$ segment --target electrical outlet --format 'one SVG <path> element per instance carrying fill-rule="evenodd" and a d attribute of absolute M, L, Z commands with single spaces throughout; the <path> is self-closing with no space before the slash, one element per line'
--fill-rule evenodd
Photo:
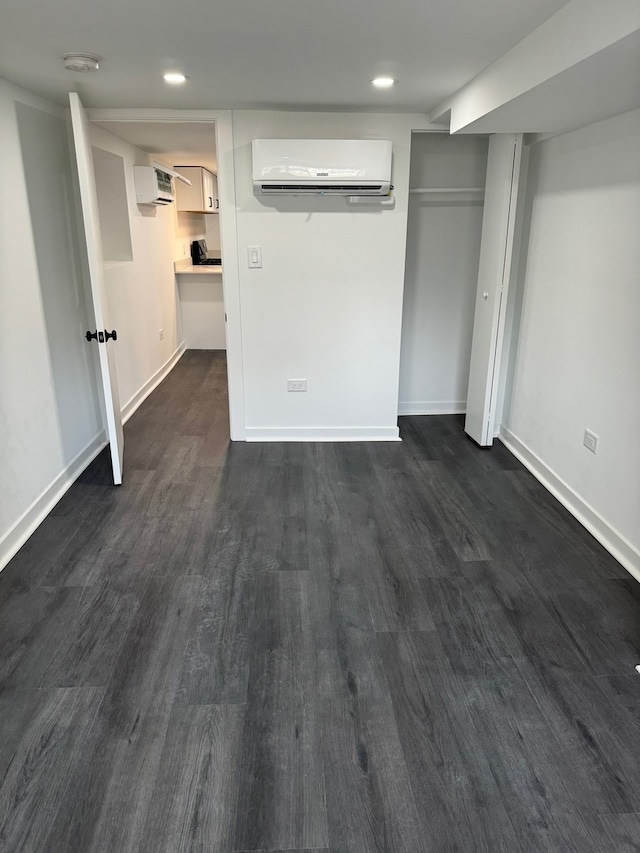
<path fill-rule="evenodd" d="M 588 449 L 595 454 L 597 453 L 598 442 L 600 437 L 590 430 L 589 429 L 585 429 L 583 441 L 584 446 Z"/>
<path fill-rule="evenodd" d="M 288 392 L 307 392 L 307 379 L 287 379 L 287 388 Z"/>
<path fill-rule="evenodd" d="M 159 331 L 159 339 L 162 340 L 164 339 L 164 331 L 165 330 L 161 329 Z"/>

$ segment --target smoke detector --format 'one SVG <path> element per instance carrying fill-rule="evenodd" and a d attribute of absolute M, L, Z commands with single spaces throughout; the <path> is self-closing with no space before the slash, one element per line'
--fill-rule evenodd
<path fill-rule="evenodd" d="M 63 56 L 65 69 L 76 72 L 82 72 L 97 71 L 99 67 L 98 57 L 92 54 L 86 53 L 68 53 Z"/>

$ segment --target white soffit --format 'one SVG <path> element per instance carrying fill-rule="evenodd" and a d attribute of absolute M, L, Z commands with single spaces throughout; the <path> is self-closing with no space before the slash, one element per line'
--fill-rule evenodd
<path fill-rule="evenodd" d="M 570 131 L 607 118 L 640 108 L 640 30 L 518 97 L 503 106 L 462 128 L 458 133 L 490 133 L 507 132 L 554 133 Z"/>
<path fill-rule="evenodd" d="M 571 2 L 452 97 L 441 103 L 428 117 L 434 121 L 450 115 L 450 133 L 507 132 L 556 132 L 575 128 L 640 106 L 640 0 L 573 0 Z"/>

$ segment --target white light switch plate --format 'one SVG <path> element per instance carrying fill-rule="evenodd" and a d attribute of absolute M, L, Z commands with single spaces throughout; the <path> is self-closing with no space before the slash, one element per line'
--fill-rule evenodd
<path fill-rule="evenodd" d="M 247 246 L 248 268 L 262 268 L 262 247 L 254 245 L 252 246 Z"/>

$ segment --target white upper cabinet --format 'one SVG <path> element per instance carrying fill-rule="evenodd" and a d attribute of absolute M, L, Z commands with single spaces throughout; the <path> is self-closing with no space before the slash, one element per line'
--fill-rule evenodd
<path fill-rule="evenodd" d="M 178 179 L 175 180 L 177 211 L 205 213 L 219 213 L 219 201 L 217 195 L 217 177 L 204 167 L 196 166 L 175 166 L 174 168 L 191 181 L 191 187 Z"/>

